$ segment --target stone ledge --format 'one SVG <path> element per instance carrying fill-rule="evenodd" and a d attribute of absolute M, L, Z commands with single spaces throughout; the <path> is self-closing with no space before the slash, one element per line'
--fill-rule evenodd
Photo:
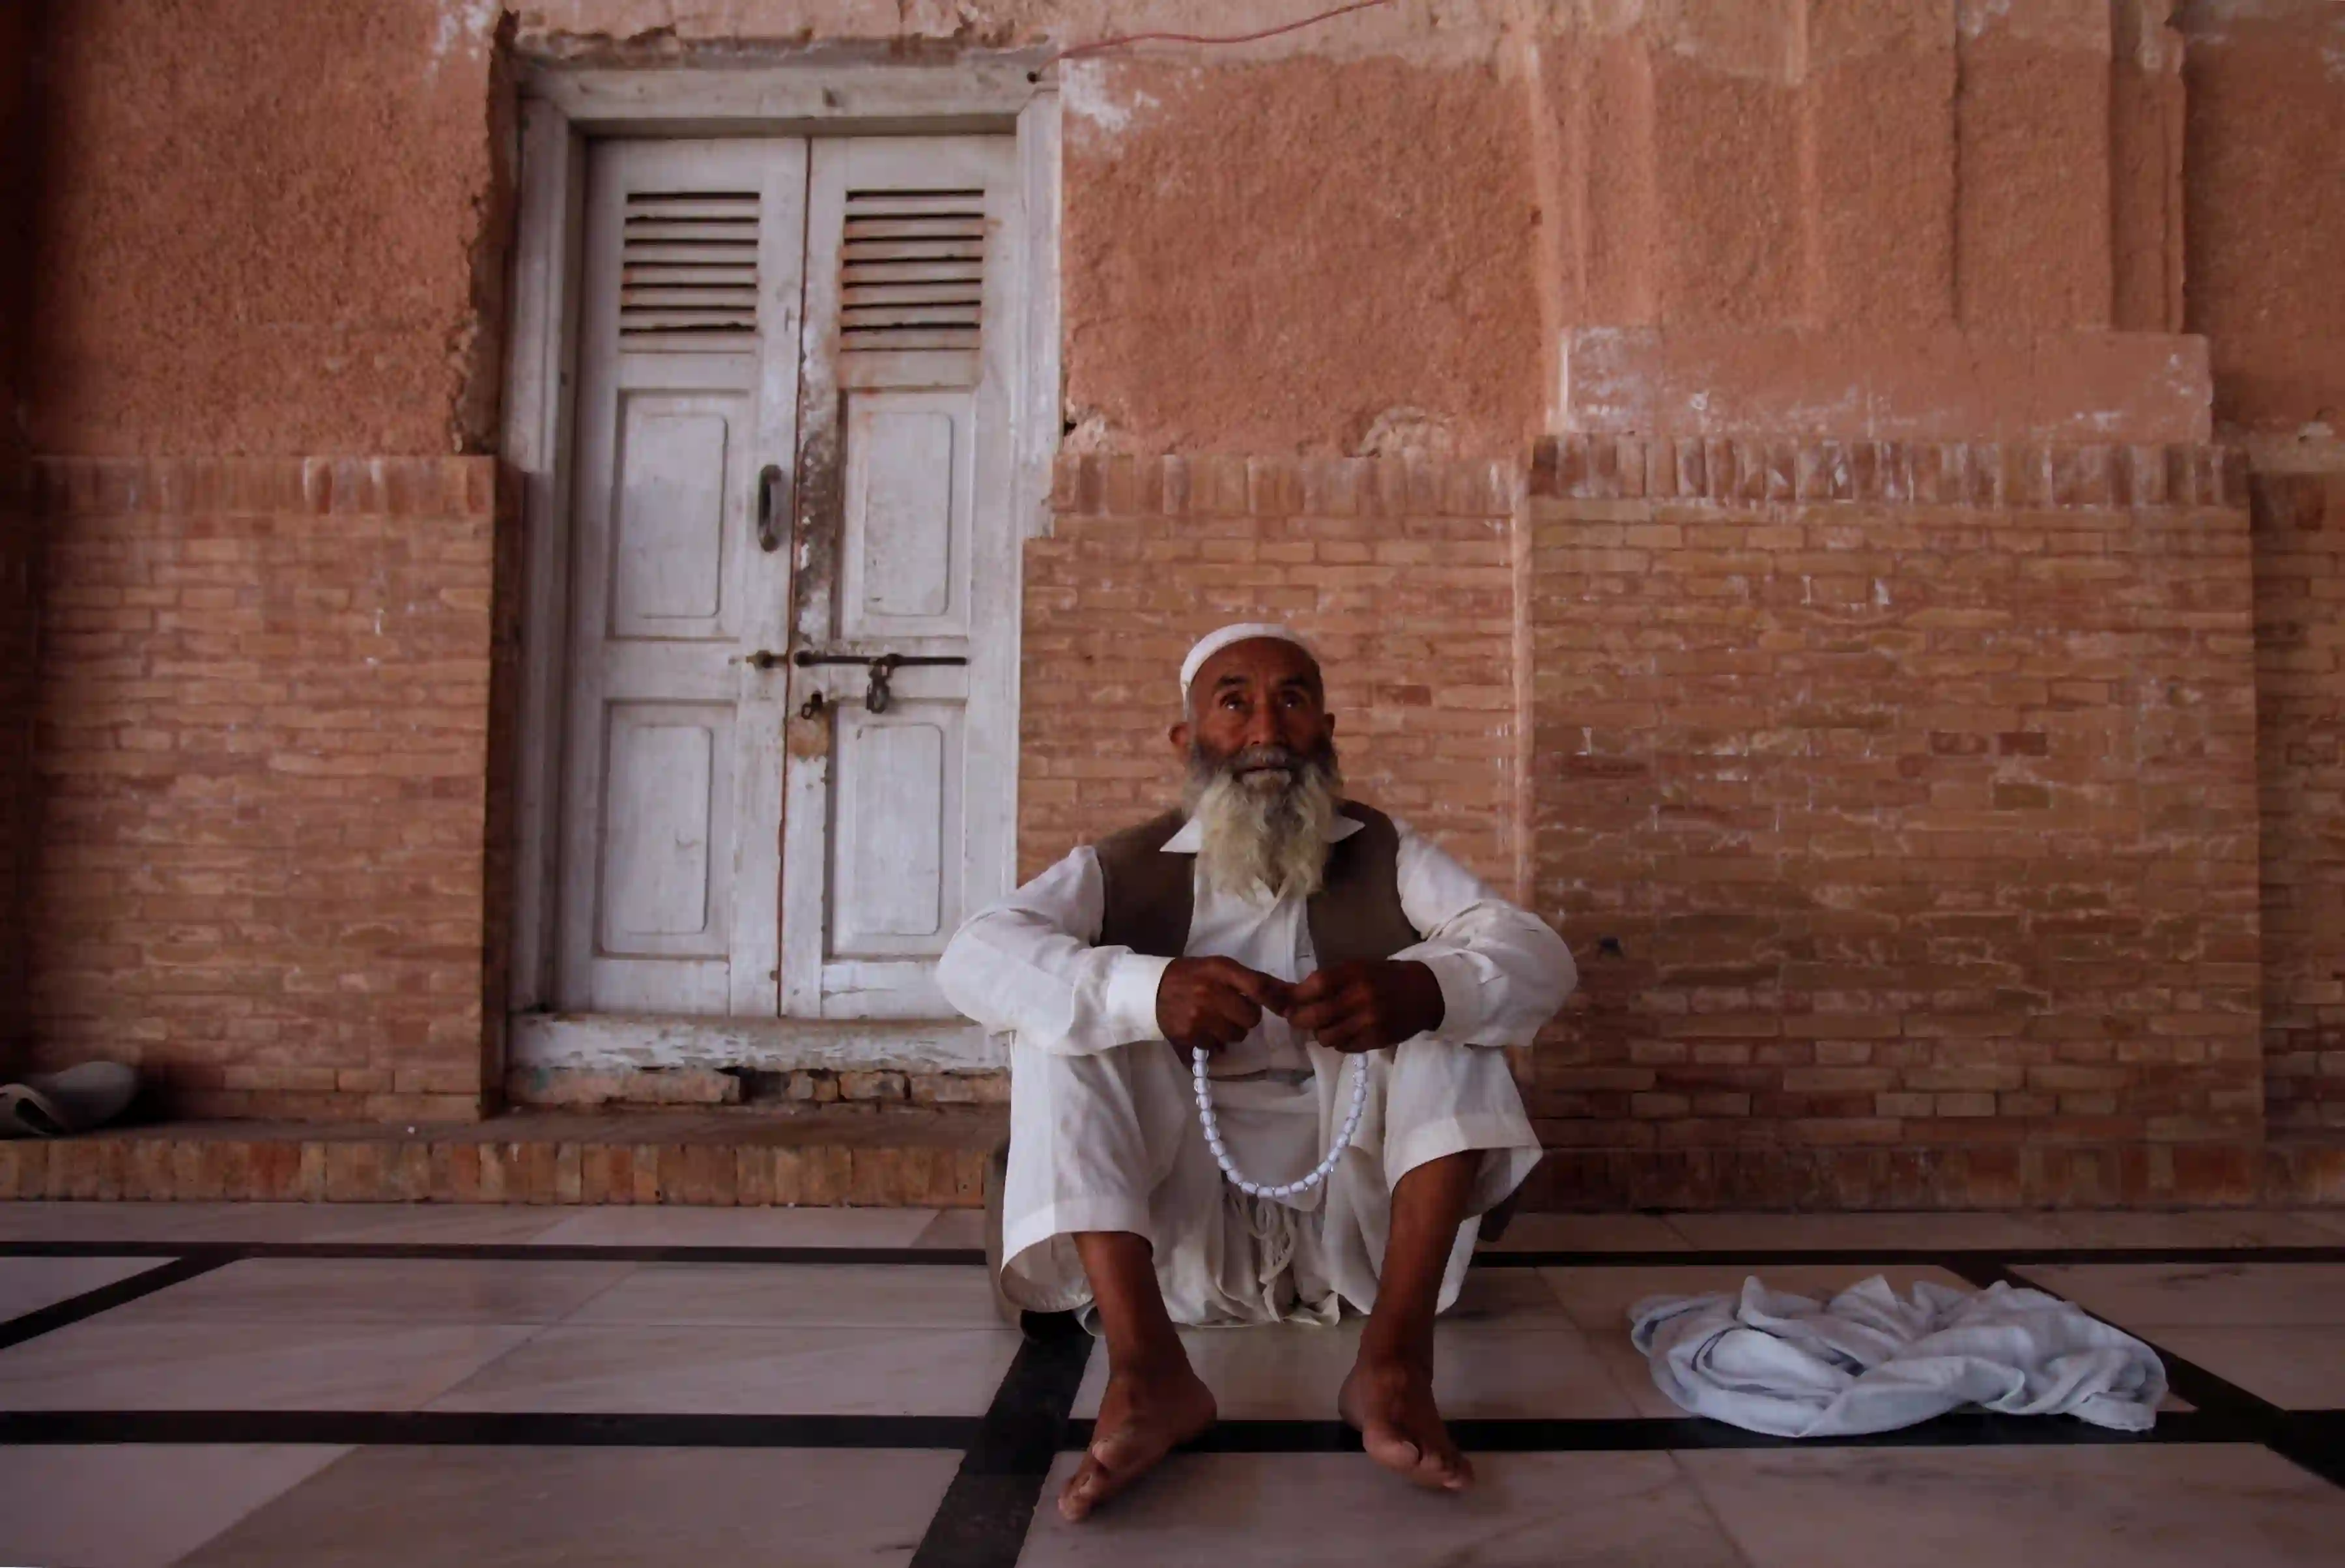
<path fill-rule="evenodd" d="M 1006 1133 L 1007 1115 L 998 1108 L 858 1107 L 810 1113 L 655 1113 L 624 1115 L 520 1114 L 477 1124 L 409 1126 L 289 1123 L 167 1124 L 50 1141 L 0 1141 L 0 1199 L 199 1201 L 499 1202 L 554 1205 L 659 1204 L 720 1206 L 980 1207 L 987 1156 Z"/>
<path fill-rule="evenodd" d="M 1534 454 L 1528 493 L 1540 499 L 1629 500 L 1728 505 L 1780 503 L 2029 509 L 2240 508 L 2248 504 L 2246 454 L 2235 449 L 2198 445 L 1841 440 L 1766 434 L 1650 439 L 1601 434 L 1542 437 Z"/>
<path fill-rule="evenodd" d="M 1761 430 L 1796 438 L 1842 437 L 1925 442 L 1964 440 L 2204 443 L 2211 435 L 2212 382 L 2207 340 L 2202 336 L 2082 329 L 2009 335 L 1954 329 L 1674 328 L 1588 326 L 1562 334 L 1554 429 L 1593 433 L 1704 438 Z"/>
<path fill-rule="evenodd" d="M 1525 1188 L 1526 1211 L 1718 1210 L 1919 1210 L 2074 1208 L 2148 1208 L 2345 1205 L 2345 1138 L 2316 1137 L 2260 1142 L 2073 1145 L 1981 1145 L 1938 1147 L 1813 1147 L 1758 1150 L 1550 1149 Z"/>

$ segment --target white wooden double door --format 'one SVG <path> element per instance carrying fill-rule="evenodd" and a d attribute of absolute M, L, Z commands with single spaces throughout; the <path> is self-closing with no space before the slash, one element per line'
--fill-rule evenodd
<path fill-rule="evenodd" d="M 1010 506 L 1020 216 L 1011 137 L 600 142 L 591 153 L 584 242 L 556 987 L 563 1011 L 812 1018 L 949 1017 L 933 980 L 934 961 L 963 915 L 1011 885 L 1017 542 Z"/>

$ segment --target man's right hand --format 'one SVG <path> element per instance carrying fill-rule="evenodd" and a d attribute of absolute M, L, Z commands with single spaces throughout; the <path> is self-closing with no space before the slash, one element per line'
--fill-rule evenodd
<path fill-rule="evenodd" d="M 1259 1024 L 1264 1009 L 1283 1014 L 1290 1004 L 1291 985 L 1225 957 L 1176 958 L 1164 969 L 1156 998 L 1156 1020 L 1164 1038 L 1184 1051 L 1200 1047 L 1214 1053 L 1241 1041 Z"/>

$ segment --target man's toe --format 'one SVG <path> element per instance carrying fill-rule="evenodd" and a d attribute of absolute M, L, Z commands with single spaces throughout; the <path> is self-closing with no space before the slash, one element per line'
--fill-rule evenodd
<path fill-rule="evenodd" d="M 1364 1450 L 1379 1464 L 1404 1473 L 1413 1472 L 1429 1458 L 1417 1444 L 1404 1435 L 1396 1426 L 1382 1422 L 1370 1423 L 1363 1431 L 1362 1440 Z"/>

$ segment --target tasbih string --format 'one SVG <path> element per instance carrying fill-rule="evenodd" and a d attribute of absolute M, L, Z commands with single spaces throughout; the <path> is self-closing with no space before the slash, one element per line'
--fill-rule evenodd
<path fill-rule="evenodd" d="M 1250 1195 L 1277 1197 L 1299 1195 L 1313 1190 L 1325 1181 L 1354 1138 L 1363 1117 L 1367 1099 L 1368 1065 L 1365 1054 L 1355 1054 L 1352 1064 L 1352 1094 L 1345 1119 L 1324 1158 L 1306 1176 L 1284 1184 L 1262 1184 L 1242 1174 L 1233 1164 L 1222 1135 L 1211 1095 L 1207 1052 L 1203 1048 L 1193 1048 L 1193 1072 L 1194 1094 L 1203 1132 L 1221 1170 L 1231 1183 Z"/>

